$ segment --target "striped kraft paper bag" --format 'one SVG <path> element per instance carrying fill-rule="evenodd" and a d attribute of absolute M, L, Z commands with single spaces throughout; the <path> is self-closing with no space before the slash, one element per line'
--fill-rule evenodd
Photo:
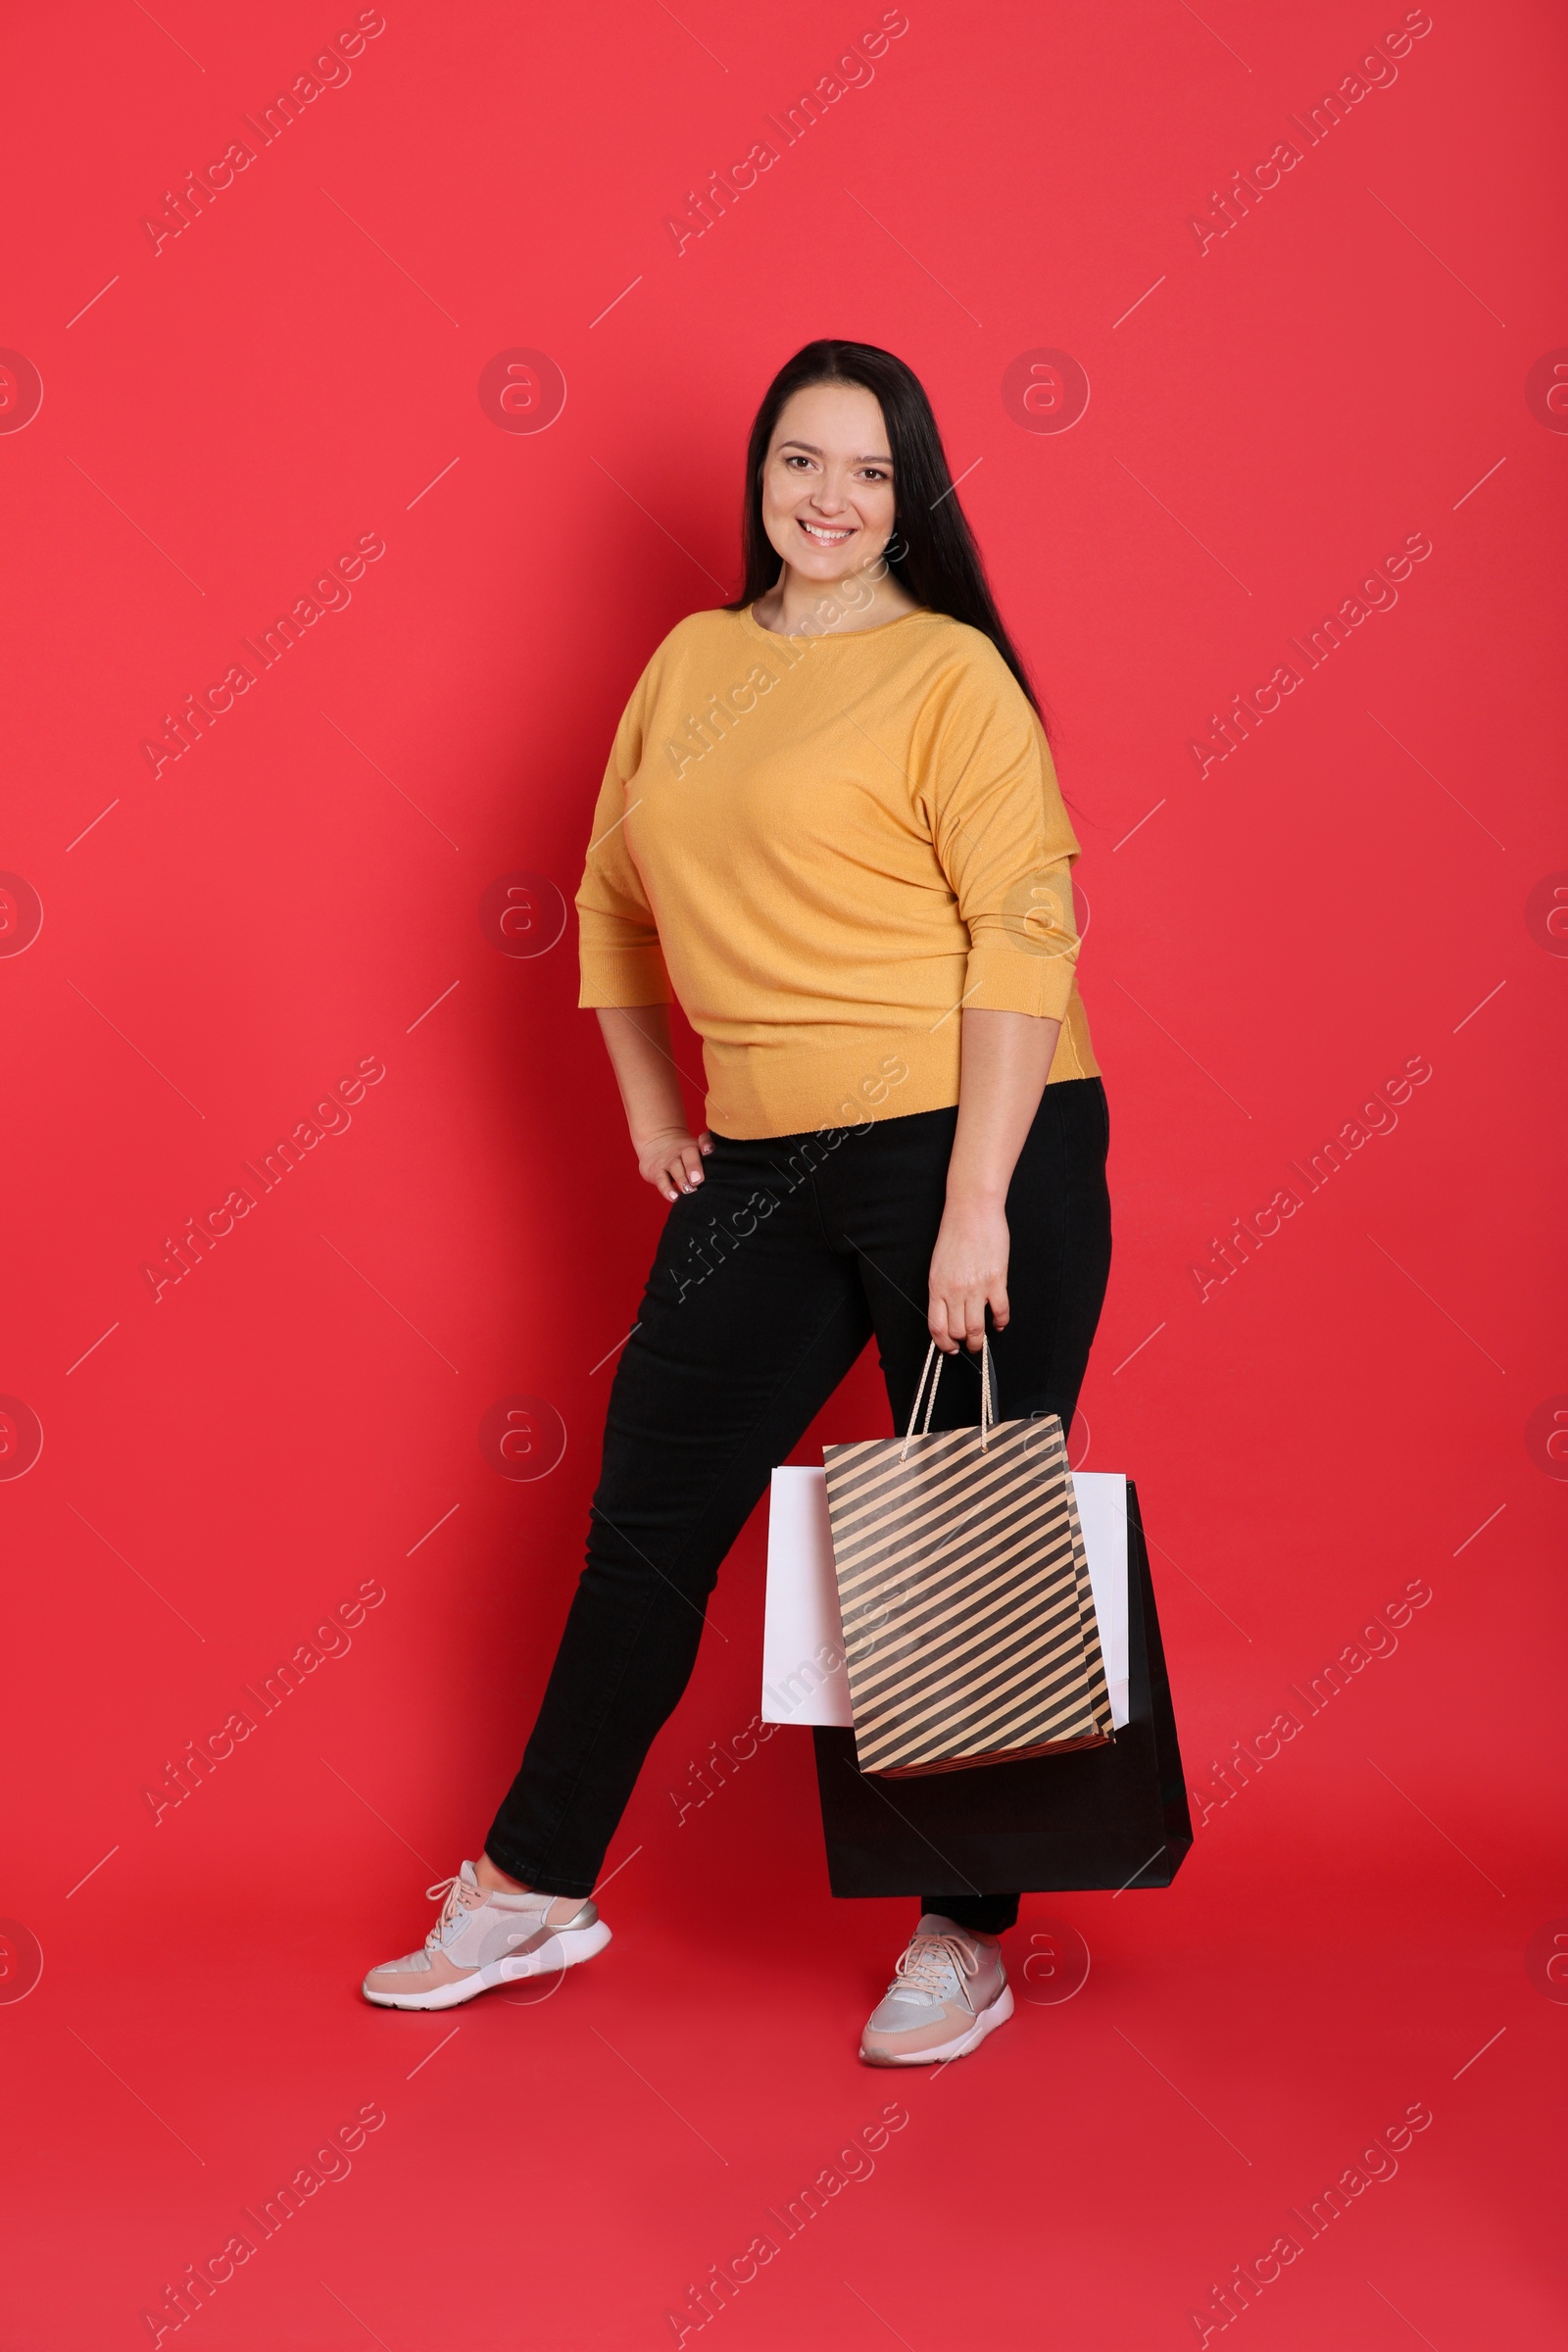
<path fill-rule="evenodd" d="M 905 1437 L 825 1446 L 823 1459 L 858 1766 L 862 1773 L 894 1778 L 940 1773 L 1102 1744 L 1111 1738 L 1111 1714 L 1084 1544 L 1059 1417 L 993 1421 L 994 1368 L 983 1348 L 981 1427 L 930 1432 L 942 1357 L 931 1345 Z M 929 1374 L 924 1425 L 914 1432 Z"/>

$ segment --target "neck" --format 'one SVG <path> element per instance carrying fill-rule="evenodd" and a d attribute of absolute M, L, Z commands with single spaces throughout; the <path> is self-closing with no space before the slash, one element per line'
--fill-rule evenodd
<path fill-rule="evenodd" d="M 755 604 L 756 616 L 767 627 L 779 633 L 797 635 L 809 625 L 838 635 L 879 627 L 918 609 L 915 603 L 879 559 L 871 567 L 856 569 L 831 582 L 805 576 L 786 562 L 778 581 Z"/>

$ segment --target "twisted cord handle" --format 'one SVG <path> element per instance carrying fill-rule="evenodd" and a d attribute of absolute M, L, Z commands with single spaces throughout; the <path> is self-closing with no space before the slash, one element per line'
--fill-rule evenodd
<path fill-rule="evenodd" d="M 929 1435 L 943 1356 L 933 1340 L 929 1346 L 915 1394 L 900 1458 L 901 1464 L 906 1459 L 928 1376 L 930 1382 L 920 1433 L 922 1437 Z M 998 1417 L 993 1397 L 994 1369 L 989 1352 L 989 1337 L 982 1333 L 981 1451 L 986 1451 L 990 1433 Z"/>

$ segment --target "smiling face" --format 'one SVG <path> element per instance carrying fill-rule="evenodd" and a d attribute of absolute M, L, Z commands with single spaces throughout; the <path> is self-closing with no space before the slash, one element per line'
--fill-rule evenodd
<path fill-rule="evenodd" d="M 875 562 L 893 535 L 896 506 L 892 457 L 880 404 L 872 393 L 858 384 L 826 383 L 807 387 L 790 397 L 778 418 L 762 472 L 762 517 L 769 541 L 788 566 L 807 583 L 828 585 Z"/>

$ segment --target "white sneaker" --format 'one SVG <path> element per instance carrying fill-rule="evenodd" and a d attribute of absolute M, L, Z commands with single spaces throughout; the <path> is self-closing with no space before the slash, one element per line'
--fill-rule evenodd
<path fill-rule="evenodd" d="M 863 2030 L 859 2055 L 865 2063 L 882 2066 L 939 2063 L 972 2053 L 992 2031 L 1013 2015 L 1014 2004 L 997 1939 L 963 1930 L 942 1914 L 925 1914 L 897 1965 L 894 1981 Z"/>
<path fill-rule="evenodd" d="M 363 1982 L 363 1994 L 371 2003 L 403 2009 L 439 2010 L 458 2005 L 496 1985 L 576 1965 L 602 1951 L 612 1937 L 592 1901 L 535 1893 L 490 1891 L 479 1886 L 472 1862 L 465 1861 L 458 1875 L 427 1889 L 428 1900 L 446 1899 L 421 1951 L 372 1969 Z"/>

